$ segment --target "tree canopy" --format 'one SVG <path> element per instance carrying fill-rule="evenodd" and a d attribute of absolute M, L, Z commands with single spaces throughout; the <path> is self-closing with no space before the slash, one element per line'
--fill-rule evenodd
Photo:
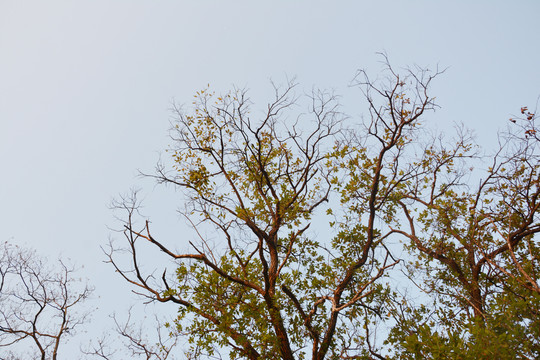
<path fill-rule="evenodd" d="M 122 250 L 113 242 L 107 252 L 109 262 L 134 287 L 134 291 L 152 301 L 176 303 L 179 311 L 168 326 L 170 331 L 189 340 L 185 354 L 189 359 L 228 356 L 235 359 L 420 359 L 537 358 L 540 354 L 540 293 L 538 285 L 539 180 L 539 151 L 535 132 L 506 131 L 496 139 L 500 146 L 491 154 L 483 152 L 465 127 L 459 127 L 452 138 L 437 133 L 429 122 L 436 104 L 429 87 L 438 74 L 418 67 L 397 71 L 387 63 L 376 81 L 360 70 L 352 82 L 367 103 L 367 114 L 362 121 L 344 115 L 334 94 L 318 90 L 298 97 L 294 81 L 274 88 L 274 97 L 263 112 L 254 110 L 247 91 L 238 88 L 221 95 L 206 89 L 197 92 L 191 108 L 176 107 L 169 152 L 172 161 L 158 164 L 153 178 L 178 190 L 184 197 L 179 210 L 198 236 L 191 238 L 181 235 L 174 240 L 155 237 L 150 219 L 139 217 L 136 196 L 124 198 L 116 205 L 125 211 L 123 230 L 126 242 Z M 158 249 L 173 265 L 163 267 L 161 277 L 145 271 L 148 259 L 139 256 L 149 246 Z"/>

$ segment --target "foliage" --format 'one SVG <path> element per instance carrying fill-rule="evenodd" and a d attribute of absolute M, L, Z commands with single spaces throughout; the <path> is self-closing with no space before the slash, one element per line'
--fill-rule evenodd
<path fill-rule="evenodd" d="M 239 89 L 220 96 L 205 88 L 196 94 L 192 109 L 185 111 L 177 106 L 171 145 L 172 167 L 159 163 L 154 177 L 160 183 L 172 185 L 185 196 L 182 213 L 199 238 L 185 241 L 191 249 L 179 253 L 167 240 L 154 237 L 148 218 L 138 225 L 138 204 L 135 196 L 118 202 L 126 214 L 123 228 L 127 246 L 122 250 L 112 244 L 106 255 L 118 273 L 150 301 L 177 303 L 176 330 L 190 341 L 189 358 L 212 358 L 226 354 L 233 359 L 406 359 L 533 358 L 539 356 L 539 296 L 536 272 L 538 245 L 534 235 L 538 232 L 539 159 L 536 138 L 508 134 L 499 138 L 500 148 L 492 155 L 483 155 L 465 129 L 458 129 L 455 139 L 449 142 L 439 135 L 431 136 L 422 120 L 436 105 L 428 90 L 437 74 L 420 68 L 405 69 L 402 75 L 386 63 L 382 80 L 373 81 L 361 70 L 353 83 L 367 99 L 369 118 L 351 129 L 334 95 L 316 90 L 309 97 L 308 113 L 293 112 L 307 97 L 296 97 L 294 82 L 275 89 L 275 96 L 263 115 L 253 116 L 247 92 Z M 151 244 L 174 262 L 175 272 L 164 270 L 161 280 L 143 270 L 140 248 Z M 418 298 L 402 294 L 403 284 L 395 282 L 401 270 L 423 295 Z M 119 262 L 121 250 L 130 254 L 128 266 Z M 324 214 L 331 218 L 325 229 Z"/>
<path fill-rule="evenodd" d="M 423 152 L 423 157 L 416 162 L 418 171 L 422 176 L 407 184 L 407 190 L 400 203 L 407 220 L 398 232 L 410 240 L 407 246 L 413 256 L 408 268 L 409 276 L 414 277 L 418 285 L 438 303 L 432 312 L 426 312 L 425 308 L 398 310 L 400 322 L 393 332 L 391 342 L 400 344 L 405 338 L 404 352 L 417 356 L 439 358 L 438 353 L 455 358 L 535 358 L 539 356 L 538 327 L 538 295 L 534 264 L 538 257 L 538 247 L 533 235 L 540 231 L 538 196 L 540 192 L 539 163 L 537 144 L 532 138 L 509 134 L 501 139 L 501 146 L 493 156 L 479 158 L 489 165 L 478 178 L 478 186 L 471 186 L 472 171 L 471 162 L 464 161 L 476 157 L 471 140 L 463 136 L 453 146 L 431 145 Z M 417 328 L 410 326 L 411 321 L 424 325 Z"/>

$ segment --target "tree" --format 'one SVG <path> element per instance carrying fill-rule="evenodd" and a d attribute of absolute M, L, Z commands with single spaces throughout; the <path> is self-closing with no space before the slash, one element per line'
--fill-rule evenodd
<path fill-rule="evenodd" d="M 88 313 L 78 313 L 77 309 L 91 294 L 92 288 L 73 277 L 75 269 L 62 261 L 58 260 L 58 268 L 54 268 L 50 265 L 34 251 L 6 243 L 2 247 L 0 257 L 0 348 L 4 348 L 8 351 L 3 358 L 8 359 L 18 359 L 15 354 L 18 349 L 25 349 L 26 357 L 37 359 L 57 359 L 61 346 L 67 337 L 73 335 L 76 329 L 86 322 Z"/>
<path fill-rule="evenodd" d="M 524 240 L 518 251 L 507 238 L 509 256 L 511 260 L 511 267 L 506 267 L 499 263 L 491 263 L 507 275 L 527 288 L 537 293 L 540 293 L 540 275 L 537 270 L 540 265 L 540 249 L 532 236 L 528 236 Z M 519 122 L 518 127 L 522 133 L 511 132 L 509 136 L 517 140 L 517 142 L 522 143 L 522 158 L 526 159 L 525 165 L 530 169 L 526 172 L 531 174 L 531 162 L 528 160 L 532 157 L 537 159 L 538 153 L 537 147 L 540 140 L 538 136 L 538 128 L 536 124 L 537 117 L 535 112 L 529 111 L 528 107 L 524 106 L 519 110 L 522 116 L 509 119 L 514 123 Z M 537 185 L 532 183 L 533 179 L 525 179 L 528 184 L 533 185 Z"/>
<path fill-rule="evenodd" d="M 540 160 L 537 140 L 526 131 L 524 136 L 512 133 L 499 137 L 500 147 L 493 155 L 479 157 L 470 138 L 462 134 L 452 147 L 439 140 L 433 142 L 422 151 L 423 157 L 415 162 L 418 175 L 406 184 L 406 190 L 399 202 L 406 218 L 398 232 L 410 240 L 408 246 L 415 259 L 409 266 L 409 271 L 424 291 L 431 296 L 435 304 L 432 309 L 404 307 L 395 308 L 401 323 L 394 330 L 404 347 L 407 354 L 399 358 L 440 358 L 444 353 L 451 358 L 537 358 L 540 354 L 540 298 L 537 285 L 538 243 L 534 235 L 540 232 Z M 476 157 L 489 166 L 483 168 L 473 177 L 472 160 Z M 434 352 L 432 338 L 437 338 Z"/>
<path fill-rule="evenodd" d="M 238 90 L 220 97 L 206 90 L 197 92 L 194 111 L 188 114 L 177 108 L 178 119 L 173 134 L 173 170 L 169 173 L 162 165 L 157 168 L 156 180 L 182 189 L 186 195 L 185 217 L 199 233 L 199 243 L 190 242 L 193 252 L 177 253 L 152 236 L 149 220 L 139 228 L 135 227 L 136 201 L 120 202 L 128 213 L 125 225 L 125 234 L 132 260 L 131 268 L 120 268 L 112 247 L 108 258 L 122 276 L 153 300 L 176 303 L 180 306 L 177 327 L 188 333 L 196 351 L 214 353 L 214 346 L 230 347 L 231 356 L 252 359 L 289 359 L 309 357 L 316 359 L 356 356 L 367 352 L 360 344 L 366 336 L 359 330 L 364 324 L 363 314 L 377 314 L 387 292 L 380 283 L 386 270 L 397 264 L 382 242 L 392 231 L 386 234 L 377 229 L 377 219 L 390 216 L 394 209 L 392 197 L 397 179 L 387 175 L 388 167 L 396 163 L 405 138 L 423 112 L 434 106 L 426 91 L 432 78 L 425 71 L 413 72 L 402 78 L 389 67 L 392 84 L 380 91 L 367 81 L 368 91 L 376 90 L 391 103 L 383 110 L 372 107 L 374 119 L 367 132 L 377 140 L 371 149 L 357 147 L 344 131 L 335 97 L 320 91 L 312 94 L 309 114 L 291 119 L 286 117 L 298 100 L 293 94 L 295 85 L 290 83 L 283 89 L 275 87 L 275 98 L 260 121 L 251 120 L 246 92 Z M 170 280 L 164 272 L 159 285 L 142 273 L 137 254 L 140 238 L 154 245 L 177 263 L 176 276 Z M 334 239 L 313 239 L 306 233 L 317 210 L 332 212 L 326 204 L 337 196 L 349 211 L 337 225 Z M 214 243 L 202 234 L 206 224 L 218 231 L 220 237 Z M 406 99 L 401 95 L 409 80 L 413 82 L 414 100 Z M 388 122 L 382 119 L 382 111 L 393 119 Z"/>
<path fill-rule="evenodd" d="M 182 213 L 199 239 L 186 239 L 180 244 L 156 237 L 150 220 L 139 215 L 136 196 L 121 199 L 116 206 L 124 210 L 123 231 L 126 240 L 124 249 L 112 243 L 107 252 L 109 263 L 149 301 L 177 303 L 179 308 L 175 323 L 178 332 L 188 337 L 192 358 L 209 357 L 228 352 L 231 358 L 264 359 L 474 358 L 486 357 L 496 352 L 503 358 L 517 355 L 531 358 L 538 354 L 539 299 L 518 264 L 531 274 L 530 259 L 539 259 L 535 235 L 540 229 L 538 214 L 538 156 L 535 143 L 514 137 L 501 138 L 502 146 L 489 160 L 491 167 L 478 177 L 470 175 L 474 165 L 487 163 L 465 130 L 449 143 L 430 133 L 423 120 L 427 112 L 437 107 L 428 91 L 432 81 L 440 74 L 417 67 L 397 73 L 386 60 L 381 80 L 373 81 L 361 70 L 353 82 L 367 101 L 369 116 L 358 126 L 341 113 L 335 95 L 316 90 L 310 95 L 308 113 L 293 112 L 305 97 L 296 97 L 294 82 L 274 89 L 276 94 L 262 117 L 253 116 L 247 92 L 239 89 L 220 96 L 206 89 L 198 92 L 191 111 L 176 107 L 171 149 L 172 165 L 159 164 L 153 177 L 160 183 L 171 185 L 185 196 Z M 165 268 L 160 278 L 145 270 L 143 254 L 150 248 L 157 249 L 174 263 L 174 275 Z M 390 276 L 398 276 L 400 261 L 410 272 L 410 281 L 425 293 L 417 307 Z M 180 245 L 189 245 L 185 252 L 174 249 Z"/>

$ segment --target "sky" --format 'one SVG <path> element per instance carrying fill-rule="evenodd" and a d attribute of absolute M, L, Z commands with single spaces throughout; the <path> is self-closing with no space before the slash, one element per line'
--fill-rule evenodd
<path fill-rule="evenodd" d="M 165 235 L 186 242 L 180 235 L 184 225 L 174 210 L 181 205 L 172 194 L 137 176 L 139 170 L 149 172 L 170 143 L 168 136 L 172 103 L 190 104 L 194 92 L 208 86 L 221 92 L 236 86 L 250 88 L 256 106 L 264 107 L 270 88 L 270 78 L 278 82 L 295 76 L 303 88 L 330 88 L 347 95 L 344 111 L 359 119 L 363 110 L 354 106 L 354 96 L 349 85 L 357 69 L 365 69 L 375 77 L 381 70 L 379 52 L 386 52 L 394 67 L 414 66 L 445 69 L 431 90 L 441 108 L 428 119 L 443 131 L 460 122 L 475 131 L 479 142 L 488 148 L 496 143 L 497 131 L 506 128 L 509 118 L 523 106 L 536 107 L 540 93 L 540 29 L 538 1 L 343 1 L 299 0 L 295 1 L 139 0 L 0 0 L 0 210 L 1 240 L 29 246 L 51 259 L 61 255 L 84 267 L 80 275 L 89 278 L 103 304 L 93 320 L 98 324 L 119 306 L 116 299 L 133 300 L 128 288 L 106 263 L 100 248 L 117 235 L 108 228 L 118 225 L 109 207 L 112 199 L 132 188 L 142 188 L 150 206 L 144 212 L 158 222 Z"/>

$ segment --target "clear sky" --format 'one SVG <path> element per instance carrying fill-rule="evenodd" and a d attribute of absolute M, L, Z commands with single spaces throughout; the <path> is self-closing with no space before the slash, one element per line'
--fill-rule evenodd
<path fill-rule="evenodd" d="M 179 228 L 171 197 L 160 196 L 150 181 L 137 179 L 137 169 L 150 171 L 167 144 L 171 102 L 190 103 L 193 93 L 209 84 L 217 90 L 226 90 L 235 85 L 252 89 L 256 100 L 265 100 L 271 77 L 279 81 L 294 75 L 307 90 L 314 85 L 344 93 L 357 68 L 365 68 L 375 76 L 381 68 L 376 52 L 386 51 L 394 66 L 415 65 L 448 68 L 435 84 L 432 93 L 442 108 L 429 118 L 443 128 L 457 120 L 476 131 L 482 144 L 488 147 L 496 141 L 496 131 L 507 126 L 509 117 L 525 105 L 534 108 L 540 93 L 540 1 L 520 1 L 330 1 L 104 0 L 0 0 L 0 213 L 1 239 L 30 246 L 53 258 L 60 253 L 85 267 L 84 273 L 97 288 L 97 294 L 104 299 L 130 297 L 110 268 L 104 264 L 100 246 L 107 242 L 114 219 L 108 206 L 112 198 L 136 186 L 157 194 L 152 199 L 156 211 L 147 214 L 170 224 L 170 235 L 187 242 L 175 233 Z M 363 109 L 343 109 L 356 117 Z"/>

